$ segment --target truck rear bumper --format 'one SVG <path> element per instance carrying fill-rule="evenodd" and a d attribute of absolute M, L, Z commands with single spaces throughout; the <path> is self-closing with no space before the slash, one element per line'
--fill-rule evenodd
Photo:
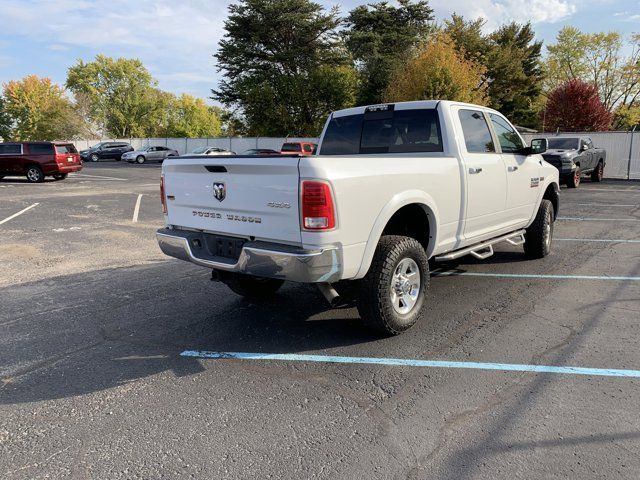
<path fill-rule="evenodd" d="M 185 230 L 159 229 L 156 235 L 161 250 L 167 255 L 212 269 L 246 274 L 259 277 L 273 278 L 304 283 L 316 283 L 333 282 L 340 279 L 343 270 L 342 253 L 340 249 L 332 247 L 315 250 L 308 250 L 284 245 L 261 242 L 248 242 L 244 244 L 237 260 L 221 257 L 212 256 L 204 246 L 206 233 Z"/>

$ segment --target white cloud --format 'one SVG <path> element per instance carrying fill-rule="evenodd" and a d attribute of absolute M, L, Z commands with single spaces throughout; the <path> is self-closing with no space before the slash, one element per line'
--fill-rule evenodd
<path fill-rule="evenodd" d="M 534 23 L 554 23 L 565 19 L 577 12 L 577 7 L 573 1 L 563 0 L 475 0 L 471 2 L 464 0 L 434 0 L 430 3 L 439 17 L 447 17 L 454 12 L 469 18 L 476 18 L 481 17 L 485 19 L 487 29 L 491 30 L 496 28 L 505 22 L 516 21 L 520 23 L 529 22 Z"/>
<path fill-rule="evenodd" d="M 210 88 L 215 86 L 217 74 L 212 56 L 223 33 L 223 24 L 230 0 L 195 0 L 179 2 L 171 0 L 138 0 L 134 2 L 123 0 L 58 0 L 54 2 L 47 0 L 1 0 L 0 5 L 0 18 L 4 19 L 1 35 L 8 37 L 24 36 L 31 42 L 41 42 L 51 50 L 61 51 L 65 49 L 71 50 L 69 65 L 79 56 L 89 61 L 97 52 L 109 55 L 140 58 L 160 81 L 161 87 L 176 92 L 194 90 L 193 83 L 200 83 L 195 89 L 204 97 Z M 190 88 L 182 88 L 181 82 L 191 82 Z"/>
<path fill-rule="evenodd" d="M 136 57 L 141 59 L 159 81 L 162 88 L 176 92 L 190 91 L 204 97 L 209 96 L 209 89 L 215 87 L 219 77 L 213 56 L 224 33 L 223 28 L 228 6 L 232 0 L 36 0 L 0 0 L 1 37 L 14 39 L 20 37 L 35 45 L 41 45 L 54 53 L 67 52 L 69 66 L 79 57 L 89 60 L 99 53 L 114 56 Z M 449 17 L 454 11 L 469 18 L 484 17 L 487 21 L 487 29 L 492 29 L 507 21 L 557 22 L 572 15 L 576 10 L 573 0 L 439 0 L 431 0 L 431 4 L 440 19 Z M 319 0 L 327 7 L 340 2 L 343 15 L 366 0 Z"/>

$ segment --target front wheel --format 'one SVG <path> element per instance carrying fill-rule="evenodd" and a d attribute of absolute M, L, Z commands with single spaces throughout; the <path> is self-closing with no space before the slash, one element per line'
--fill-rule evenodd
<path fill-rule="evenodd" d="M 600 161 L 594 170 L 591 175 L 591 181 L 594 182 L 601 182 L 603 178 L 603 163 L 601 162 Z"/>
<path fill-rule="evenodd" d="M 554 222 L 554 208 L 552 202 L 546 199 L 543 199 L 540 206 L 533 223 L 526 229 L 525 237 L 524 250 L 526 256 L 533 259 L 537 259 L 545 257 L 550 253 L 550 248 L 553 236 Z"/>
<path fill-rule="evenodd" d="M 573 173 L 567 180 L 567 186 L 570 188 L 576 188 L 579 186 L 581 179 L 581 174 L 580 167 L 576 167 L 575 171 Z"/>
<path fill-rule="evenodd" d="M 99 157 L 98 155 L 94 153 L 95 154 L 91 154 L 90 159 L 93 162 L 97 162 L 99 161 Z"/>
<path fill-rule="evenodd" d="M 358 310 L 363 320 L 373 328 L 388 335 L 396 335 L 405 331 L 415 324 L 423 315 L 425 310 L 425 299 L 429 281 L 428 257 L 422 245 L 414 238 L 392 235 L 382 237 L 378 245 L 369 271 L 360 283 L 357 305 Z"/>
<path fill-rule="evenodd" d="M 267 299 L 272 296 L 280 289 L 284 282 L 283 280 L 255 277 L 238 273 L 220 272 L 220 278 L 233 292 L 250 300 L 258 301 Z"/>
<path fill-rule="evenodd" d="M 143 164 L 145 161 L 145 157 L 141 155 L 140 155 L 136 158 L 136 162 L 139 164 Z"/>

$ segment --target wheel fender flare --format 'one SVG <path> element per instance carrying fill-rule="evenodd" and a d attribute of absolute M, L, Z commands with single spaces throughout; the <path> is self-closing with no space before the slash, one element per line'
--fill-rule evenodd
<path fill-rule="evenodd" d="M 547 178 L 541 188 L 538 197 L 535 207 L 532 212 L 531 216 L 527 224 L 527 228 L 532 224 L 535 219 L 541 204 L 544 197 L 544 194 L 551 185 L 557 195 L 560 196 L 560 191 L 559 182 L 554 179 Z M 553 213 L 557 217 L 558 213 L 557 211 Z"/>
<path fill-rule="evenodd" d="M 392 197 L 390 201 L 382 208 L 377 217 L 368 238 L 359 270 L 355 277 L 357 279 L 365 276 L 371 265 L 375 251 L 385 227 L 394 214 L 403 207 L 412 204 L 419 204 L 424 208 L 429 220 L 430 234 L 429 245 L 427 251 L 427 256 L 430 257 L 437 244 L 437 239 L 439 219 L 438 210 L 432 197 L 423 191 L 417 190 L 410 190 L 398 194 Z"/>

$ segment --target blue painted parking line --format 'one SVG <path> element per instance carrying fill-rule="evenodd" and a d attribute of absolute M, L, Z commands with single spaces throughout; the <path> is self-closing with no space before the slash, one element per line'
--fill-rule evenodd
<path fill-rule="evenodd" d="M 311 362 L 349 364 L 367 364 L 391 366 L 423 367 L 428 368 L 445 368 L 508 371 L 539 373 L 547 373 L 594 376 L 621 377 L 630 377 L 635 378 L 640 377 L 640 370 L 606 369 L 577 367 L 495 363 L 446 361 L 391 358 L 335 356 L 327 355 L 289 354 L 263 353 L 229 352 L 199 351 L 187 350 L 179 354 L 184 357 L 211 359 L 226 359 L 249 360 Z"/>
<path fill-rule="evenodd" d="M 606 218 L 582 217 L 557 217 L 557 220 L 572 221 L 604 221 L 627 222 L 640 222 L 640 219 Z"/>
<path fill-rule="evenodd" d="M 562 241 L 585 242 L 589 242 L 612 243 L 640 243 L 640 240 L 636 240 L 614 239 L 601 239 L 567 238 L 554 238 L 553 241 Z"/>
<path fill-rule="evenodd" d="M 437 270 L 430 273 L 432 277 L 442 276 L 462 276 L 485 277 L 508 278 L 535 279 L 558 279 L 581 280 L 604 280 L 627 281 L 640 281 L 640 277 L 634 276 L 607 276 L 585 275 L 565 275 L 543 274 L 521 274 L 497 273 L 449 271 L 439 271 Z"/>

